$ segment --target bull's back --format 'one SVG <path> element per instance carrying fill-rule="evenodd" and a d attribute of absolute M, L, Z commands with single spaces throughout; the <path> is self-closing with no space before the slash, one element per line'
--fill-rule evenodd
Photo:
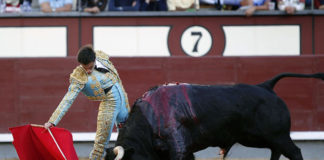
<path fill-rule="evenodd" d="M 268 134 L 266 133 L 256 133 L 256 131 L 261 130 L 268 132 L 274 132 L 282 130 L 289 130 L 290 126 L 290 119 L 288 109 L 282 100 L 272 92 L 259 86 L 242 84 L 230 86 L 210 86 L 192 85 L 190 95 L 194 111 L 199 121 L 199 127 L 197 132 L 200 132 L 203 138 L 204 139 L 196 140 L 200 142 L 223 144 L 233 141 L 233 137 L 240 137 L 240 135 L 257 134 Z"/>
<path fill-rule="evenodd" d="M 188 131 L 183 135 L 192 139 L 192 143 L 187 146 L 193 146 L 192 150 L 198 150 L 207 146 L 212 146 L 216 144 L 219 146 L 224 146 L 235 138 L 241 135 L 262 134 L 267 133 L 253 133 L 259 130 L 265 130 L 264 127 L 273 129 L 265 132 L 274 132 L 277 130 L 289 130 L 290 122 L 289 113 L 283 101 L 272 92 L 259 86 L 242 84 L 230 86 L 216 85 L 200 85 L 181 84 L 177 85 L 160 86 L 146 93 L 141 100 L 141 108 L 143 113 L 147 118 L 153 129 L 153 132 L 161 137 L 169 135 L 175 130 L 181 128 Z"/>
<path fill-rule="evenodd" d="M 274 107 L 270 109 L 278 108 L 282 108 L 285 110 L 288 108 L 283 107 L 284 103 L 274 92 L 271 92 L 259 86 L 242 84 L 230 86 L 221 86 L 214 85 L 212 86 L 194 85 L 191 86 L 189 96 L 194 109 L 198 116 L 209 115 L 210 112 L 219 113 L 228 113 L 228 112 L 241 114 L 254 113 L 253 111 L 257 110 L 261 107 L 265 105 Z"/>
<path fill-rule="evenodd" d="M 189 119 L 201 121 L 205 119 L 224 119 L 234 117 L 239 120 L 243 118 L 251 116 L 259 110 L 264 110 L 266 115 L 267 114 L 271 115 L 273 111 L 279 110 L 284 112 L 288 111 L 283 101 L 273 92 L 258 86 L 254 85 L 239 84 L 230 86 L 222 85 L 206 85 L 184 84 L 179 84 L 175 85 L 165 85 L 157 87 L 149 91 L 143 96 L 141 100 L 147 103 L 143 110 L 151 109 L 152 114 L 165 120 L 174 118 L 170 115 L 173 113 L 178 113 L 172 116 L 179 116 L 183 119 Z"/>

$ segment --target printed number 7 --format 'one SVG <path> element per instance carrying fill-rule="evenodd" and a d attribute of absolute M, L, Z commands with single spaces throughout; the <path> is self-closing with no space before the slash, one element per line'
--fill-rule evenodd
<path fill-rule="evenodd" d="M 191 32 L 191 35 L 194 36 L 198 36 L 198 38 L 195 44 L 192 52 L 198 52 L 197 47 L 200 40 L 202 36 L 202 33 L 200 32 Z"/>

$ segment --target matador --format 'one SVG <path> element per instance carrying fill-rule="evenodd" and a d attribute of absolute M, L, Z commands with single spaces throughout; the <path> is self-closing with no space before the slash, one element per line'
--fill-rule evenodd
<path fill-rule="evenodd" d="M 115 123 L 119 124 L 123 122 L 128 118 L 129 108 L 128 98 L 118 74 L 118 73 L 114 66 L 109 59 L 108 55 L 101 51 L 94 51 L 91 46 L 83 46 L 78 53 L 78 61 L 80 65 L 76 67 L 70 75 L 70 84 L 67 92 L 52 115 L 47 123 L 45 123 L 45 128 L 48 128 L 52 126 L 56 126 L 68 110 L 80 92 L 81 92 L 90 100 L 100 101 L 99 109 L 97 119 L 97 124 L 96 135 L 93 149 L 90 154 L 90 160 L 99 160 L 103 158 L 104 151 L 108 144 Z"/>

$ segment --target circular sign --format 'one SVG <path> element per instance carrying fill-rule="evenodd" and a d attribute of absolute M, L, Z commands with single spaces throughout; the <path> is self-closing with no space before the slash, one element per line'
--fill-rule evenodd
<path fill-rule="evenodd" d="M 186 29 L 183 33 L 181 37 L 181 46 L 184 52 L 189 55 L 194 57 L 198 57 L 203 56 L 208 53 L 212 46 L 212 38 L 210 32 L 205 28 L 201 26 L 190 26 L 190 27 Z"/>

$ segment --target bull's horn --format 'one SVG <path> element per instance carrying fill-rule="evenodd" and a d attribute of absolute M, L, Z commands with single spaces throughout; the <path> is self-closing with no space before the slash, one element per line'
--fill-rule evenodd
<path fill-rule="evenodd" d="M 121 146 L 116 146 L 113 150 L 114 154 L 115 152 L 116 158 L 113 160 L 121 160 L 123 158 L 124 154 L 124 148 Z"/>

